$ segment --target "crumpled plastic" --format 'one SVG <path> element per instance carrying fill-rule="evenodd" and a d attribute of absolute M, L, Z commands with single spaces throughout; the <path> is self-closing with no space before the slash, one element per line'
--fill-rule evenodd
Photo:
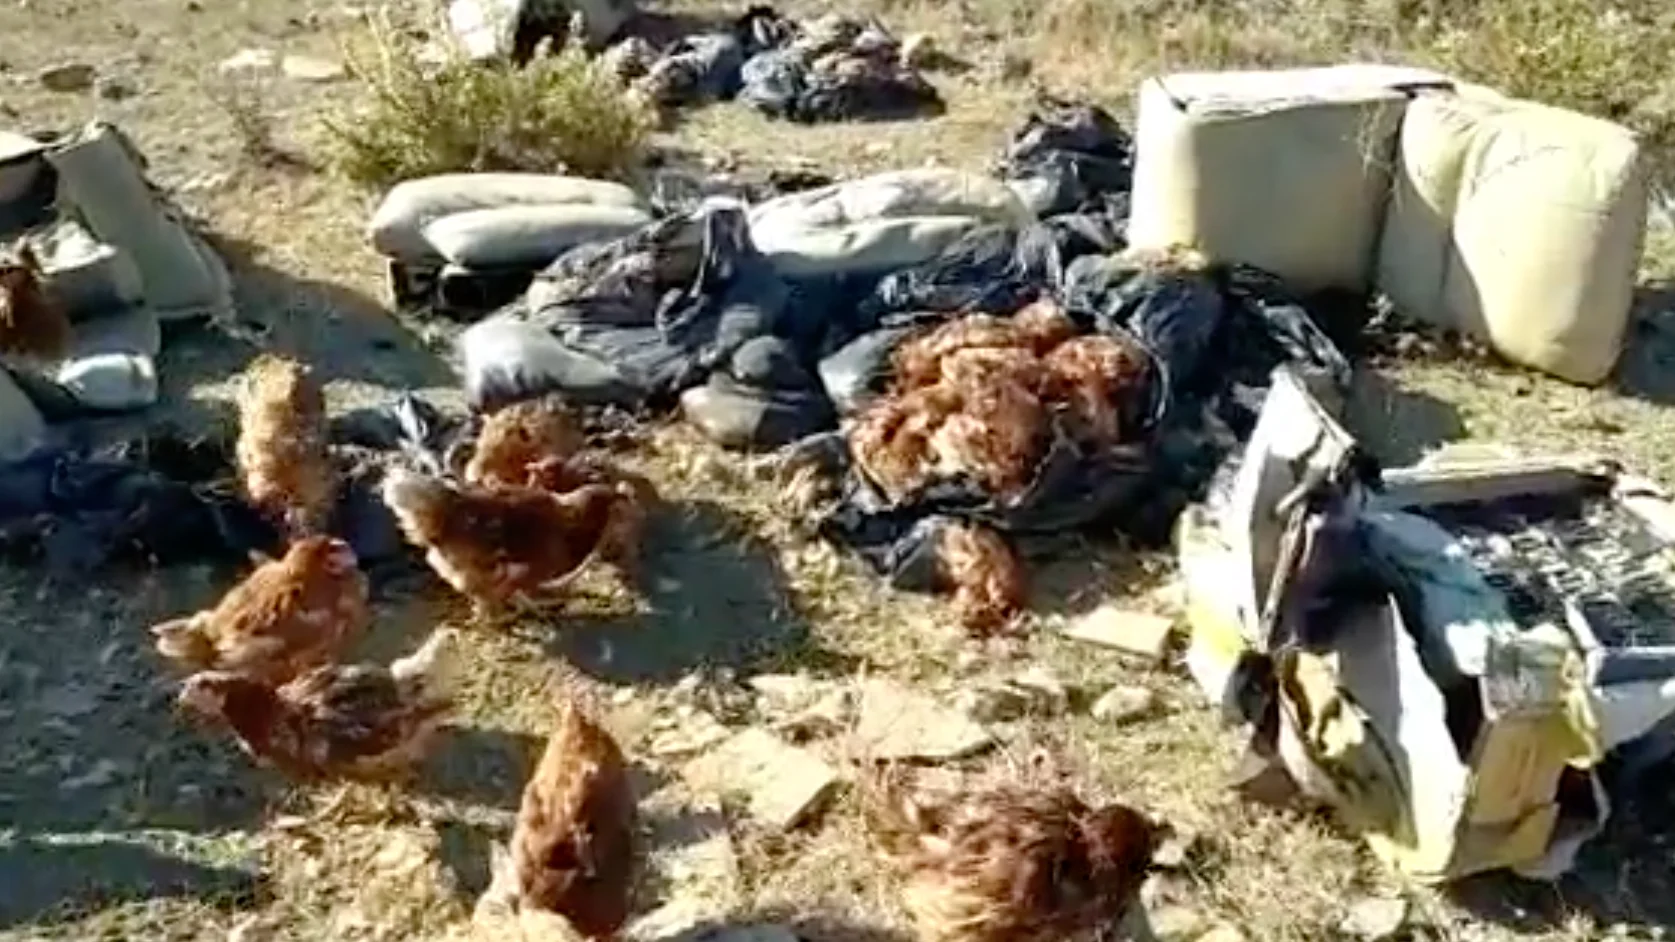
<path fill-rule="evenodd" d="M 625 239 L 579 247 L 560 257 L 537 277 L 522 301 L 462 334 L 460 345 L 466 364 L 466 385 L 474 404 L 483 405 L 560 392 L 571 393 L 586 401 L 604 401 L 630 407 L 665 404 L 724 365 L 745 341 L 772 333 L 787 304 L 790 292 L 752 243 L 742 205 L 715 200 L 688 214 L 662 220 Z M 551 340 L 555 355 L 536 362 L 508 344 L 501 350 L 496 326 L 510 322 L 532 327 Z"/>

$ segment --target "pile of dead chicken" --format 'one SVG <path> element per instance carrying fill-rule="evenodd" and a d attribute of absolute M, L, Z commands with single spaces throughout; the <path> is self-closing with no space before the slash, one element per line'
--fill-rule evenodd
<path fill-rule="evenodd" d="M 1142 431 L 1155 373 L 1148 351 L 1124 332 L 1080 334 L 1076 322 L 1052 300 L 1036 301 L 1010 316 L 973 313 L 932 327 L 907 340 L 892 354 L 890 388 L 851 419 L 844 430 L 855 465 L 897 507 L 913 503 L 940 483 L 964 481 L 1005 507 L 1025 499 L 1052 445 L 1065 439 L 1084 454 L 1101 453 L 1133 441 Z M 1007 542 L 981 524 L 961 523 L 942 528 L 937 555 L 944 585 L 952 591 L 962 622 L 977 632 L 995 632 L 1011 624 L 1024 601 L 1025 577 Z"/>

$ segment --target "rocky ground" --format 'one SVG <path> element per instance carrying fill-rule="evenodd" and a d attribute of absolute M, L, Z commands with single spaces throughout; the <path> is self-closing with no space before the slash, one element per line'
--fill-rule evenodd
<path fill-rule="evenodd" d="M 904 928 L 894 894 L 867 851 L 848 778 L 852 759 L 900 756 L 969 778 L 1072 776 L 1093 797 L 1121 797 L 1171 819 L 1186 837 L 1172 868 L 1146 891 L 1155 929 L 1167 940 L 1654 938 L 1675 922 L 1663 800 L 1629 801 L 1574 875 L 1555 887 L 1484 878 L 1447 894 L 1401 886 L 1325 818 L 1249 806 L 1222 787 L 1240 741 L 1218 725 L 1178 666 L 1171 631 L 1179 613 L 1169 563 L 1090 536 L 1041 565 L 1028 641 L 1003 647 L 966 641 L 938 601 L 900 595 L 802 528 L 799 514 L 747 458 L 718 452 L 678 425 L 652 427 L 628 460 L 672 498 L 654 525 L 646 590 L 633 596 L 604 576 L 586 580 L 558 619 L 468 636 L 472 669 L 460 723 L 413 793 L 290 789 L 251 768 L 224 742 L 178 724 L 143 628 L 217 595 L 230 574 L 203 570 L 114 574 L 95 586 L 56 585 L 24 571 L 0 574 L 0 939 L 409 939 L 455 931 L 487 878 L 488 842 L 503 837 L 557 691 L 588 700 L 637 761 L 650 853 L 634 937 L 658 940 L 695 925 L 772 926 L 818 940 L 897 938 Z M 193 423 L 226 424 L 230 376 L 259 344 L 302 353 L 322 366 L 334 409 L 354 407 L 409 389 L 456 402 L 444 328 L 390 315 L 379 263 L 360 228 L 378 195 L 355 190 L 320 166 L 318 116 L 356 97 L 338 43 L 362 27 L 363 9 L 322 2 L 135 0 L 115 7 L 78 0 L 25 0 L 0 8 L 0 117 L 23 130 L 67 127 L 96 114 L 119 123 L 150 157 L 153 176 L 220 236 L 238 277 L 241 315 L 259 341 L 186 337 L 165 352 L 166 413 Z M 1126 110 L 1133 61 L 1096 63 L 1062 52 L 997 6 L 890 4 L 884 15 L 902 31 L 926 31 L 967 68 L 937 75 L 950 112 L 935 122 L 785 129 L 723 105 L 690 116 L 668 138 L 718 166 L 766 167 L 795 160 L 846 173 L 936 162 L 981 168 L 1041 85 Z M 1393 461 L 1455 437 L 1603 449 L 1672 484 L 1675 438 L 1661 297 L 1651 287 L 1623 380 L 1591 392 L 1420 346 L 1362 370 L 1352 406 L 1355 428 Z M 413 584 L 379 598 L 379 628 L 358 654 L 384 659 L 462 612 L 445 594 Z M 1657 276 L 1663 236 L 1653 237 L 1647 277 Z"/>

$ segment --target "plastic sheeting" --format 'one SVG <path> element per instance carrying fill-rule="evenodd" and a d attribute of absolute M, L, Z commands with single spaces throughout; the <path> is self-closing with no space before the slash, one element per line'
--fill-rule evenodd
<path fill-rule="evenodd" d="M 735 351 L 748 340 L 770 334 L 787 306 L 789 290 L 751 243 L 744 209 L 737 203 L 711 201 L 693 213 L 662 220 L 624 240 L 581 246 L 565 254 L 540 274 L 521 302 L 466 331 L 460 339 L 470 399 L 480 407 L 561 391 L 583 401 L 624 405 L 665 404 L 727 364 Z"/>

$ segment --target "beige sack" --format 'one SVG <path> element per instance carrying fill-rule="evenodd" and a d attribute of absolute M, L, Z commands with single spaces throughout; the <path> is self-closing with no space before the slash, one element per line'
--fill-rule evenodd
<path fill-rule="evenodd" d="M 543 267 L 568 249 L 587 242 L 613 240 L 633 233 L 653 221 L 651 215 L 638 207 L 586 204 L 558 204 L 530 206 L 504 206 L 456 213 L 431 221 L 422 230 L 427 243 L 450 263 L 470 269 L 535 268 Z"/>
<path fill-rule="evenodd" d="M 1130 243 L 1147 249 L 1191 244 L 1215 260 L 1249 263 L 1268 270 L 1301 288 L 1339 287 L 1360 290 L 1369 286 L 1402 112 L 1407 100 L 1406 87 L 1450 86 L 1447 76 L 1424 70 L 1372 65 L 1265 72 L 1185 73 L 1146 80 L 1139 89 Z"/>
<path fill-rule="evenodd" d="M 619 183 L 575 177 L 526 173 L 453 173 L 406 181 L 392 187 L 369 222 L 369 236 L 374 248 L 383 255 L 408 263 L 441 263 L 442 259 L 422 234 L 425 226 L 431 221 L 460 212 L 507 206 L 571 204 L 645 208 L 644 200 L 631 188 Z"/>
<path fill-rule="evenodd" d="M 1399 168 L 1380 249 L 1378 283 L 1399 310 L 1417 318 L 1487 339 L 1505 358 L 1579 384 L 1601 382 L 1616 365 L 1628 319 L 1646 222 L 1647 186 L 1636 140 L 1630 132 L 1612 123 L 1551 107 L 1509 99 L 1426 95 L 1411 105 L 1402 131 Z"/>
<path fill-rule="evenodd" d="M 927 261 L 972 228 L 987 223 L 1023 226 L 1035 217 L 1012 190 L 1001 182 L 955 170 L 924 168 L 886 173 L 774 198 L 750 211 L 751 238 L 784 275 L 799 276 L 894 269 Z"/>

